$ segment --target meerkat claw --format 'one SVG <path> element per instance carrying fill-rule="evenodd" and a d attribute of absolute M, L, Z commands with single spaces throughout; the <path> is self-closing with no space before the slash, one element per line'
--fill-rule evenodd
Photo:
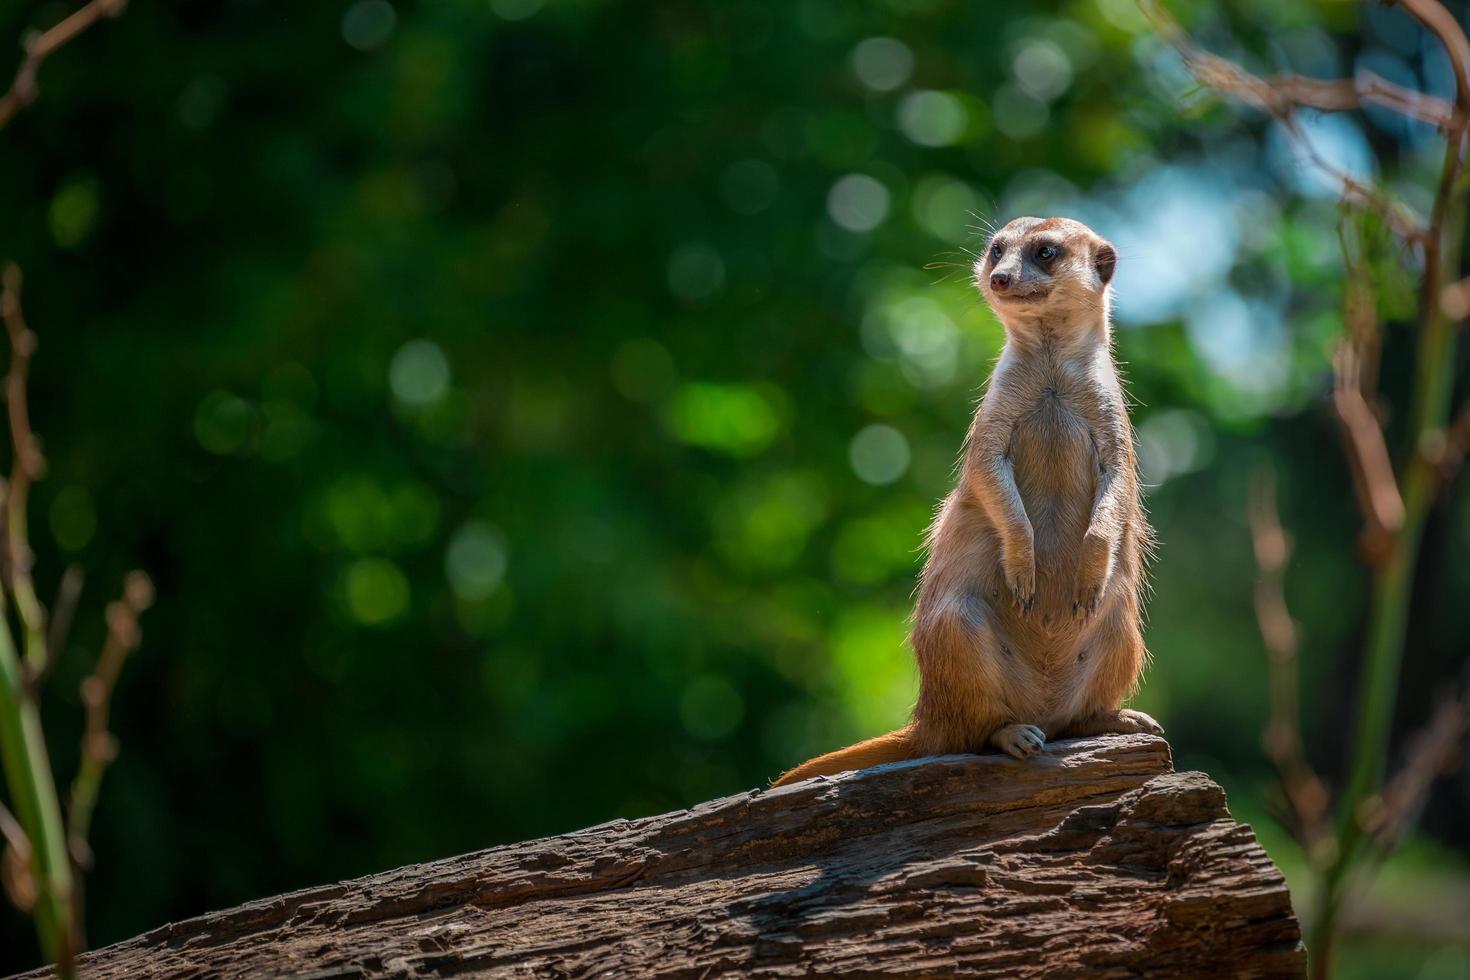
<path fill-rule="evenodd" d="M 1145 712 L 1132 709 L 1121 709 L 1118 713 L 1120 721 L 1132 726 L 1133 731 L 1158 735 L 1163 735 L 1165 731 L 1162 725 Z"/>
<path fill-rule="evenodd" d="M 1001 729 L 992 735 L 990 741 L 997 748 L 1018 759 L 1025 759 L 1045 748 L 1045 734 L 1038 726 L 1023 724 L 1012 724 Z"/>
<path fill-rule="evenodd" d="M 1018 580 L 1009 584 L 1013 602 L 1019 612 L 1024 614 L 1029 613 L 1034 603 L 1036 594 L 1034 589 L 1028 591 L 1022 582 Z"/>
<path fill-rule="evenodd" d="M 1097 610 L 1101 598 L 1099 589 L 1091 589 L 1084 593 L 1079 593 L 1078 597 L 1073 600 L 1072 609 L 1074 618 L 1086 622 Z"/>

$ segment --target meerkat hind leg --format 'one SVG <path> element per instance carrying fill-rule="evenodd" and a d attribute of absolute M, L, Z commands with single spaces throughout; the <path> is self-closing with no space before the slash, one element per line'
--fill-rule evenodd
<path fill-rule="evenodd" d="M 1068 725 L 1061 733 L 1061 737 L 1072 738 L 1108 734 L 1125 734 L 1144 733 L 1158 735 L 1164 734 L 1164 729 L 1156 720 L 1144 712 L 1133 709 L 1122 708 L 1096 712 Z"/>
<path fill-rule="evenodd" d="M 991 735 L 989 740 L 992 745 L 1018 759 L 1025 759 L 1045 747 L 1045 734 L 1038 726 L 1018 723 L 1005 726 Z"/>

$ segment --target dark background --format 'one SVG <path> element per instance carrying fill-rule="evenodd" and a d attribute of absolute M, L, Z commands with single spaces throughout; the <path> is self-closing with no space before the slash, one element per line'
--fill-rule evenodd
<path fill-rule="evenodd" d="M 1337 774 L 1346 748 L 1368 586 L 1352 545 L 1360 524 L 1326 398 L 1342 293 L 1335 199 L 1258 114 L 1204 100 L 1126 0 L 1038 4 L 523 0 L 135 2 L 44 65 L 39 104 L 0 134 L 0 248 L 26 269 L 26 310 L 40 341 L 30 397 L 51 467 L 31 509 L 44 593 L 72 561 L 89 573 L 78 627 L 44 706 L 58 778 L 73 774 L 81 715 L 75 688 L 100 643 L 102 606 L 129 567 L 147 568 L 160 592 L 113 709 L 123 753 L 103 783 L 87 902 L 94 945 L 254 897 L 744 791 L 809 755 L 901 724 L 917 680 L 902 641 L 923 526 L 947 488 L 969 414 L 1003 333 L 966 281 L 986 224 L 1030 212 L 1079 216 L 1120 247 L 1117 355 L 1126 364 L 1160 549 L 1147 637 L 1156 662 L 1136 703 L 1167 725 L 1179 766 L 1207 769 L 1303 891 L 1302 858 L 1264 813 L 1270 771 L 1258 749 L 1266 695 L 1244 500 L 1250 472 L 1273 462 L 1296 549 L 1286 594 L 1303 627 L 1304 714 L 1313 761 Z M 1470 785 L 1462 771 L 1440 786 L 1421 829 L 1368 893 L 1343 967 L 1373 975 L 1467 976 L 1470 942 L 1444 910 L 1470 909 Z M 1445 60 L 1399 10 L 1276 0 L 1176 7 L 1211 47 L 1261 68 L 1340 76 L 1361 67 L 1438 92 L 1449 86 Z M 1470 496 L 1460 480 L 1433 516 L 1418 576 L 1397 728 L 1411 730 L 1464 659 L 1470 628 Z M 1440 150 L 1423 128 L 1355 114 L 1310 124 L 1324 152 L 1425 206 Z M 1378 292 L 1391 317 L 1383 385 L 1392 406 L 1406 405 L 1411 274 L 1383 261 Z M 0 912 L 0 972 L 36 963 L 29 924 Z M 57 21 L 70 5 L 9 4 L 0 39 Z"/>

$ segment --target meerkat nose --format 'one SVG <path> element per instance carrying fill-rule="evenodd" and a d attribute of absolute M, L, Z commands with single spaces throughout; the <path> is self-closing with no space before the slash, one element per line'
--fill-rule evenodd
<path fill-rule="evenodd" d="M 1011 281 L 1010 275 L 1006 273 L 998 272 L 992 274 L 990 278 L 990 285 L 993 290 L 1002 291 L 1008 289 Z"/>

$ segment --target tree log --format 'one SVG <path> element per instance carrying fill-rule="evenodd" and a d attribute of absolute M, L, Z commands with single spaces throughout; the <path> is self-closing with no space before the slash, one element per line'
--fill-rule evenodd
<path fill-rule="evenodd" d="M 275 897 L 163 927 L 83 957 L 84 977 L 413 977 L 454 975 L 523 977 L 912 976 L 1301 976 L 1305 955 L 1284 879 L 1247 828 L 1231 819 L 1222 789 L 1201 772 L 1174 773 L 1166 741 L 1137 735 L 1060 742 L 1024 763 L 999 755 L 935 757 L 714 800 L 685 811 L 601 826 Z"/>

